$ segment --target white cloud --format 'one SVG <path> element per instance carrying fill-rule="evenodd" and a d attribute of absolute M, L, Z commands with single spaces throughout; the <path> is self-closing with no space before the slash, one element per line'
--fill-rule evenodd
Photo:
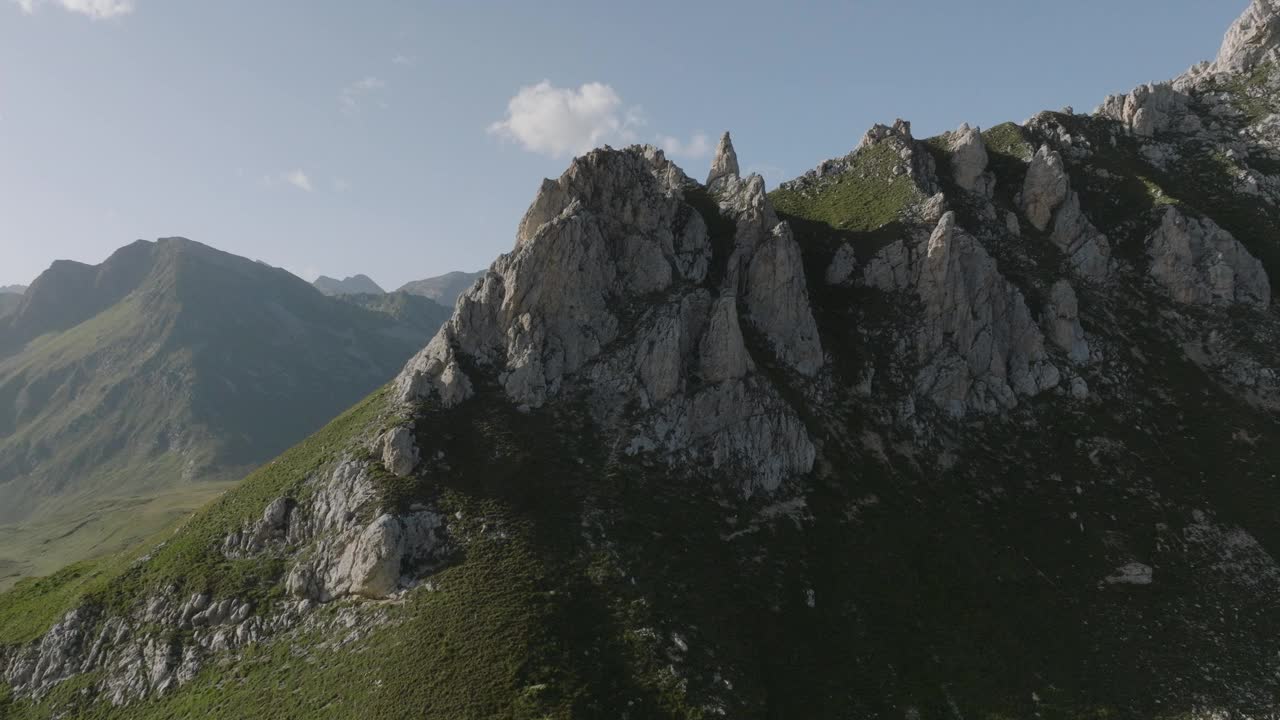
<path fill-rule="evenodd" d="M 526 150 L 555 157 L 584 153 L 602 144 L 635 142 L 637 128 L 645 123 L 638 107 L 624 109 L 622 100 L 610 85 L 599 83 L 587 83 L 576 89 L 555 87 L 545 80 L 537 84 L 524 87 L 509 101 L 506 119 L 489 125 L 488 132 L 502 138 L 519 143 Z"/>
<path fill-rule="evenodd" d="M 369 76 L 344 87 L 339 96 L 339 101 L 343 110 L 348 113 L 355 113 L 359 111 L 362 99 L 373 93 L 380 91 L 386 87 L 386 83 L 377 77 Z M 384 102 L 379 105 L 385 107 Z"/>
<path fill-rule="evenodd" d="M 265 188 L 274 188 L 283 185 L 288 185 L 306 192 L 311 192 L 315 189 L 311 179 L 306 172 L 300 169 L 297 169 L 272 175 L 264 175 L 259 180 L 259 184 Z"/>
<path fill-rule="evenodd" d="M 704 133 L 696 133 L 687 141 L 682 141 L 678 138 L 670 136 L 659 136 L 655 143 L 672 157 L 690 159 L 700 159 L 710 156 L 714 149 L 714 145 L 709 137 Z"/>
<path fill-rule="evenodd" d="M 313 188 L 312 183 L 308 175 L 303 171 L 299 169 L 285 173 L 282 177 L 284 181 L 297 188 L 306 192 L 312 192 Z"/>
<path fill-rule="evenodd" d="M 393 57 L 391 62 L 396 65 L 408 67 L 412 67 L 417 65 L 418 61 L 416 57 L 404 54 L 398 54 Z"/>
<path fill-rule="evenodd" d="M 342 178 L 335 177 L 332 180 L 333 191 L 340 193 L 350 190 L 352 186 L 350 182 Z"/>
<path fill-rule="evenodd" d="M 134 0 L 13 0 L 24 13 L 31 14 L 35 12 L 39 6 L 51 3 L 62 8 L 67 11 L 85 15 L 96 20 L 131 14 L 135 9 Z"/>

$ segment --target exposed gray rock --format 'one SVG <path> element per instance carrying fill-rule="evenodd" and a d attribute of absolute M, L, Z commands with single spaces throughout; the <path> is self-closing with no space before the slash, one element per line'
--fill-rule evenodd
<path fill-rule="evenodd" d="M 1087 381 L 1077 375 L 1076 377 L 1071 378 L 1070 387 L 1070 393 L 1072 398 L 1079 401 L 1085 401 L 1089 396 L 1090 390 Z"/>
<path fill-rule="evenodd" d="M 319 483 L 310 502 L 294 511 L 298 517 L 290 533 L 290 540 L 301 549 L 286 579 L 286 588 L 293 596 L 323 602 L 353 595 L 369 598 L 383 598 L 413 583 L 417 577 L 442 564 L 447 550 L 446 530 L 443 517 L 429 510 L 421 510 L 404 515 L 380 514 L 371 521 L 366 518 L 379 510 L 378 495 L 365 464 L 349 460 L 341 463 Z"/>
<path fill-rule="evenodd" d="M 1070 191 L 1069 180 L 1060 154 L 1044 145 L 1036 153 L 1031 162 L 1027 172 L 1021 196 L 1021 207 L 1029 222 L 1039 231 L 1047 230 L 1052 219 L 1054 211 L 1065 202 Z"/>
<path fill-rule="evenodd" d="M 915 239 L 913 247 L 900 240 L 884 248 L 868 264 L 863 277 L 867 285 L 888 291 L 914 290 L 924 308 L 915 348 L 921 368 L 915 383 L 917 394 L 956 418 L 975 413 L 996 413 L 1017 405 L 1017 396 L 1033 396 L 1057 386 L 1061 374 L 1048 360 L 1041 335 L 1020 292 L 1000 275 L 996 264 L 977 241 L 958 227 L 954 213 L 946 214 L 931 235 Z"/>
<path fill-rule="evenodd" d="M 263 515 L 258 521 L 248 524 L 239 531 L 231 533 L 224 539 L 223 552 L 225 556 L 232 559 L 245 558 L 262 552 L 274 544 L 282 543 L 286 540 L 289 527 L 289 520 L 295 505 L 293 498 L 281 497 L 272 501 L 264 511 Z"/>
<path fill-rule="evenodd" d="M 834 286 L 845 285 L 850 281 L 857 268 L 857 260 L 855 251 L 849 243 L 843 243 L 837 250 L 825 274 L 826 283 Z"/>
<path fill-rule="evenodd" d="M 899 239 L 882 249 L 868 261 L 863 270 L 862 279 L 864 285 L 886 291 L 906 290 L 913 287 L 918 276 L 918 269 L 913 262 L 913 254 L 906 241 Z M 918 239 L 910 247 L 918 245 L 922 239 Z"/>
<path fill-rule="evenodd" d="M 1105 279 L 1109 273 L 1111 262 L 1111 248 L 1108 238 L 1099 231 L 1085 215 L 1081 207 L 1078 193 L 1071 192 L 1066 201 L 1057 211 L 1050 239 L 1067 256 L 1074 271 L 1084 279 L 1097 282 Z"/>
<path fill-rule="evenodd" d="M 1116 569 L 1115 573 L 1105 579 L 1106 583 L 1114 585 L 1137 585 L 1142 586 L 1151 584 L 1153 579 L 1153 571 L 1150 566 L 1137 562 L 1131 562 Z"/>
<path fill-rule="evenodd" d="M 697 283 L 705 274 L 710 255 L 705 224 L 697 213 L 682 202 L 680 187 L 689 180 L 654 148 L 630 151 L 596 151 L 577 159 L 559 180 L 545 182 L 523 224 L 517 249 L 497 260 L 484 281 L 460 297 L 458 310 L 433 341 L 406 369 L 397 381 L 398 394 L 404 402 L 434 396 L 447 406 L 469 397 L 470 383 L 456 361 L 457 352 L 498 370 L 507 393 L 516 404 L 537 407 L 558 391 L 566 375 L 574 374 L 618 336 L 618 321 L 608 305 L 613 297 L 638 296 L 664 291 L 677 277 Z"/>
<path fill-rule="evenodd" d="M 706 331 L 702 338 L 699 350 L 701 359 L 700 371 L 704 380 L 715 383 L 743 378 L 753 367 L 740 330 L 736 297 L 728 294 L 715 302 Z"/>
<path fill-rule="evenodd" d="M 191 681 L 213 655 L 232 652 L 298 625 L 305 606 L 279 602 L 270 616 L 253 615 L 254 605 L 231 598 L 215 599 L 198 593 L 179 604 L 169 595 L 155 595 L 144 606 L 124 615 L 103 618 L 90 606 L 74 609 L 63 616 L 39 642 L 19 650 L 8 662 L 3 675 L 17 697 L 39 699 L 63 681 L 81 674 L 94 673 L 91 687 L 108 702 L 117 706 L 165 694 Z"/>
<path fill-rule="evenodd" d="M 816 457 L 816 451 L 804 425 L 778 394 L 755 374 L 742 379 L 726 381 L 677 398 L 658 409 L 657 415 L 641 426 L 628 448 L 630 455 L 656 451 L 674 465 L 709 463 L 710 469 L 741 478 L 745 494 L 776 491 L 786 480 L 811 471 Z"/>
<path fill-rule="evenodd" d="M 420 457 L 411 428 L 400 426 L 388 431 L 383 437 L 382 450 L 383 464 L 391 474 L 403 477 L 410 476 L 418 464 Z"/>
<path fill-rule="evenodd" d="M 1109 96 L 1097 110 L 1098 114 L 1118 121 L 1136 135 L 1145 138 L 1168 132 L 1195 133 L 1203 129 L 1200 120 L 1189 108 L 1190 99 L 1187 94 L 1175 88 L 1172 83 L 1159 83 L 1140 86 L 1128 94 Z"/>
<path fill-rule="evenodd" d="M 1263 63 L 1277 59 L 1280 46 L 1280 3 L 1275 0 L 1254 0 L 1249 7 L 1227 32 L 1214 65 L 1215 72 L 1241 72 L 1249 70 Z"/>
<path fill-rule="evenodd" d="M 747 275 L 745 303 L 753 325 L 768 338 L 776 355 L 787 365 L 806 376 L 813 376 L 823 364 L 823 355 L 816 324 L 810 307 L 800 248 L 786 223 L 779 223 L 753 254 Z"/>
<path fill-rule="evenodd" d="M 966 123 L 949 135 L 949 145 L 951 152 L 951 162 L 953 178 L 957 185 L 967 191 L 987 196 L 991 188 L 990 178 L 985 175 L 989 160 L 985 145 L 980 129 L 970 126 Z"/>
<path fill-rule="evenodd" d="M 1043 322 L 1047 336 L 1057 347 L 1066 353 L 1073 364 L 1084 365 L 1090 361 L 1090 348 L 1083 328 L 1080 323 L 1077 297 L 1070 283 L 1065 280 L 1059 280 L 1052 287 L 1048 301 L 1045 306 Z"/>
<path fill-rule="evenodd" d="M 559 180 L 545 183 L 522 224 L 517 248 L 497 260 L 484 280 L 461 297 L 453 318 L 397 379 L 398 399 L 409 404 L 427 399 L 448 406 L 469 398 L 472 384 L 461 368 L 466 364 L 494 374 L 513 403 L 533 410 L 572 386 L 590 392 L 593 417 L 629 436 L 626 446 L 632 454 L 653 453 L 665 462 L 686 466 L 691 458 L 704 458 L 709 468 L 741 467 L 744 491 L 773 490 L 789 477 L 810 471 L 815 452 L 802 425 L 770 385 L 757 377 L 743 338 L 744 321 L 757 331 L 780 363 L 806 375 L 816 375 L 825 360 L 811 310 L 799 245 L 770 206 L 762 177 L 739 177 L 731 141 L 726 136 L 713 166 L 711 188 L 721 213 L 737 227 L 722 276 L 709 283 L 711 248 L 705 221 L 683 196 L 695 184 L 653 147 L 595 151 L 577 159 Z M 625 322 L 618 309 L 639 306 L 646 310 Z M 642 410 L 639 419 L 621 411 L 632 401 Z"/>
<path fill-rule="evenodd" d="M 26 694 L 38 696 L 49 688 L 79 672 L 81 668 L 82 655 L 89 643 L 88 635 L 97 616 L 87 608 L 77 608 L 66 615 L 43 636 L 37 645 L 20 654 L 9 663 L 4 680 L 11 686 Z"/>
<path fill-rule="evenodd" d="M 1005 214 L 1006 229 L 1009 234 L 1015 237 L 1021 237 L 1021 224 L 1016 213 L 1010 211 Z"/>
<path fill-rule="evenodd" d="M 1030 164 L 1020 198 L 1022 209 L 1033 226 L 1040 231 L 1050 230 L 1050 240 L 1067 256 L 1074 271 L 1083 278 L 1094 282 L 1104 280 L 1110 269 L 1111 248 L 1108 239 L 1094 227 L 1082 211 L 1078 195 L 1071 190 L 1070 182 L 1061 155 L 1046 145 L 1039 149 Z"/>
<path fill-rule="evenodd" d="M 1271 300 L 1269 279 L 1260 261 L 1255 258 L 1228 232 L 1209 219 L 1189 218 L 1173 205 L 1164 210 L 1160 226 L 1147 241 L 1147 253 L 1150 260 L 1149 273 L 1176 301 L 1189 304 L 1208 305 L 1243 304 L 1265 309 Z"/>
<path fill-rule="evenodd" d="M 1060 374 L 1047 360 L 1040 331 L 1035 324 L 1020 292 L 1000 276 L 995 262 L 975 240 L 958 228 L 954 212 L 944 216 L 929 240 L 922 263 L 918 291 L 925 308 L 923 329 L 918 342 L 919 357 L 926 364 L 917 380 L 917 391 L 956 417 L 973 410 L 991 412 L 1015 406 L 1017 395 L 1033 396 L 1058 384 Z"/>
<path fill-rule="evenodd" d="M 718 189 L 718 182 L 726 178 L 739 178 L 739 166 L 737 156 L 733 146 L 729 132 L 725 132 L 719 142 L 706 183 L 707 187 L 713 190 Z"/>

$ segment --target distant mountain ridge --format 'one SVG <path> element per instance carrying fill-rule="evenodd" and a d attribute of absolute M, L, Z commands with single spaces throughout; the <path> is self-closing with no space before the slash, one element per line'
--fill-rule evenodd
<path fill-rule="evenodd" d="M 17 285 L 12 285 L 8 286 L 4 286 L 0 287 L 0 294 L 12 294 L 21 295 L 25 293 L 27 289 L 27 286 Z"/>
<path fill-rule="evenodd" d="M 326 276 L 321 276 L 314 281 L 313 285 L 323 293 L 330 296 L 365 294 L 385 294 L 385 290 L 370 278 L 362 273 L 340 280 Z"/>
<path fill-rule="evenodd" d="M 467 272 L 455 271 L 439 276 L 411 282 L 405 284 L 398 290 L 431 299 L 447 307 L 452 308 L 458 297 L 473 285 L 475 281 L 484 275 L 484 270 L 475 272 Z"/>
<path fill-rule="evenodd" d="M 89 510 L 125 496 L 141 500 L 178 491 L 198 494 L 214 489 L 206 481 L 231 479 L 280 452 L 383 383 L 433 334 L 447 314 L 424 299 L 410 307 L 355 303 L 327 297 L 292 274 L 178 237 L 126 245 L 97 267 L 70 261 L 56 261 L 7 314 L 0 312 L 0 523 L 26 524 L 81 511 L 101 527 L 109 526 Z M 10 534 L 0 527 L 0 575 L 29 572 L 31 557 L 16 556 Z"/>

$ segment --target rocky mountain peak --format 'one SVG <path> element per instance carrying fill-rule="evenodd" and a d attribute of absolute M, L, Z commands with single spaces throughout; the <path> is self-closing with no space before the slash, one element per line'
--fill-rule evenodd
<path fill-rule="evenodd" d="M 730 177 L 738 177 L 740 173 L 738 159 L 731 140 L 730 133 L 726 130 L 719 142 L 706 183 L 706 187 L 714 187 L 718 181 Z"/>
<path fill-rule="evenodd" d="M 592 412 L 629 452 L 675 463 L 697 454 L 717 467 L 731 464 L 742 469 L 745 489 L 771 488 L 812 466 L 813 447 L 798 419 L 756 367 L 761 357 L 806 375 L 816 374 L 824 360 L 810 306 L 800 250 L 788 225 L 777 220 L 759 176 L 738 177 L 732 144 L 726 135 L 707 186 L 697 185 L 655 148 L 600 149 L 576 159 L 559 179 L 545 181 L 520 225 L 516 249 L 498 259 L 480 281 L 460 297 L 453 317 L 425 350 L 406 367 L 396 384 L 400 401 L 411 404 L 428 399 L 448 407 L 472 397 L 481 385 L 495 382 L 513 404 L 531 410 L 563 395 L 587 392 Z M 749 327 L 761 344 L 753 348 L 747 338 Z"/>
<path fill-rule="evenodd" d="M 1280 0 L 1254 0 L 1249 7 L 1227 32 L 1214 66 L 1218 72 L 1246 72 L 1265 62 L 1276 60 L 1280 54 Z"/>

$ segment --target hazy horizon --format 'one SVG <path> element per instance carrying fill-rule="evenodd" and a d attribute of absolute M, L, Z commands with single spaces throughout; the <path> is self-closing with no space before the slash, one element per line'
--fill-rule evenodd
<path fill-rule="evenodd" d="M 652 4 L 619 10 L 578 2 L 535 8 L 505 1 L 483 7 L 397 2 L 356 6 L 340 2 L 202 3 L 146 0 L 12 0 L 0 3 L 0 247 L 0 285 L 28 284 L 56 258 L 96 263 L 135 239 L 180 236 L 287 269 L 306 279 L 365 274 L 388 290 L 420 278 L 484 267 L 512 245 L 516 225 L 543 177 L 558 177 L 574 154 L 597 144 L 655 143 L 693 176 L 703 178 L 718 133 L 732 130 L 744 170 L 763 173 L 771 186 L 850 150 L 870 125 L 905 117 L 922 138 L 970 122 L 984 127 L 1070 104 L 1089 112 L 1108 94 L 1175 76 L 1195 62 L 1213 57 L 1225 29 L 1247 3 L 1135 0 L 1120 6 L 1100 0 L 1071 4 L 1017 1 L 824 3 L 824 12 L 779 15 L 763 3 Z M 994 34 L 1006 42 L 977 42 Z"/>

